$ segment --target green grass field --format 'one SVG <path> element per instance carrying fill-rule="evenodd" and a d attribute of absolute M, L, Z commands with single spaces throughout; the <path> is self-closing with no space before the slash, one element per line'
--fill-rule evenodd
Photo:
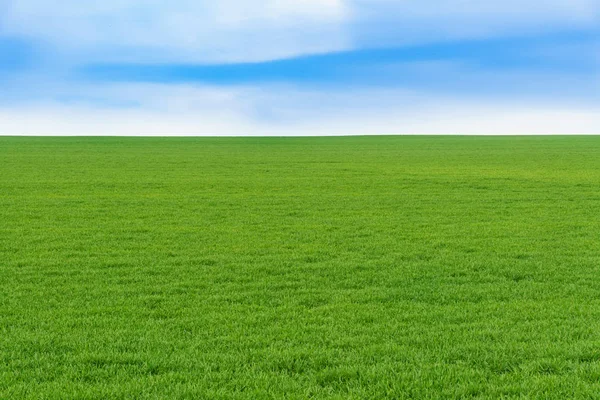
<path fill-rule="evenodd" d="M 0 138 L 0 399 L 151 399 L 289 399 L 600 398 L 600 137 L 402 137 L 214 139 L 86 138 L 4 138 Z"/>

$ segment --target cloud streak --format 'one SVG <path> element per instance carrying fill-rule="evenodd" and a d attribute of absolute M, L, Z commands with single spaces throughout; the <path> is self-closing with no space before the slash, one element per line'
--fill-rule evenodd
<path fill-rule="evenodd" d="M 542 75 L 559 74 L 587 77 L 595 77 L 600 69 L 600 63 L 595 54 L 600 53 L 600 42 L 595 35 L 583 33 L 566 34 L 477 41 L 446 42 L 426 45 L 371 49 L 338 52 L 265 62 L 226 64 L 93 64 L 81 68 L 79 73 L 82 78 L 101 81 L 148 82 L 197 82 L 209 84 L 231 85 L 254 83 L 291 82 L 318 85 L 392 85 L 413 86 L 433 84 L 443 88 L 448 79 L 448 70 L 453 68 L 455 73 L 464 75 L 462 81 L 467 83 L 481 70 L 497 73 L 501 71 L 510 73 L 519 72 L 538 73 Z"/>
<path fill-rule="evenodd" d="M 442 108 L 431 108 L 404 110 L 390 118 L 389 114 L 349 116 L 345 114 L 337 119 L 311 120 L 301 124 L 283 125 L 261 124 L 256 121 L 230 118 L 218 119 L 213 115 L 203 114 L 165 114 L 126 110 L 84 108 L 63 106 L 12 110 L 0 109 L 0 135 L 65 136 L 317 136 L 402 134 L 406 135 L 427 134 L 444 135 L 448 134 L 469 135 L 509 135 L 598 134 L 600 130 L 600 109 L 555 108 L 551 107 L 546 108 L 537 106 L 524 109 L 493 104 L 467 104 L 455 105 L 449 104 Z"/>
<path fill-rule="evenodd" d="M 124 0 L 95 3 L 66 0 L 60 6 L 40 0 L 11 0 L 0 3 L 0 54 L 0 134 L 131 135 L 276 135 L 459 133 L 463 134 L 490 133 L 600 133 L 600 35 L 599 0 L 504 1 L 444 0 L 429 2 L 378 0 L 227 0 L 212 2 L 185 0 L 175 2 Z"/>
<path fill-rule="evenodd" d="M 101 88 L 88 87 L 88 98 L 57 102 L 49 98 L 34 104 L 29 103 L 0 108 L 0 134 L 47 135 L 100 135 L 217 136 L 281 136 L 403 134 L 588 134 L 600 132 L 600 107 L 591 103 L 563 101 L 465 98 L 459 100 L 454 96 L 432 96 L 424 92 L 378 88 L 365 88 L 354 92 L 352 97 L 344 89 L 323 91 L 283 87 L 250 86 L 229 88 L 163 84 L 120 84 Z M 107 104 L 101 99 L 119 99 L 121 105 Z"/>
<path fill-rule="evenodd" d="M 197 61 L 205 62 L 218 61 L 263 60 L 340 49 L 348 46 L 342 25 L 346 17 L 345 4 L 340 0 L 265 0 L 259 5 L 253 0 L 223 0 L 212 2 L 181 0 L 176 2 L 127 0 L 109 0 L 91 3 L 74 0 L 63 0 L 58 8 L 54 3 L 38 0 L 13 0 L 4 18 L 2 30 L 7 34 L 33 36 L 39 38 L 61 52 L 63 57 L 92 60 Z"/>
<path fill-rule="evenodd" d="M 109 0 L 91 3 L 74 0 L 63 0 L 60 5 L 41 0 L 8 0 L 1 24 L 0 34 L 34 36 L 69 57 L 100 61 L 175 62 L 241 62 L 270 60 L 308 54 L 381 46 L 391 47 L 409 44 L 420 44 L 448 40 L 471 39 L 545 33 L 560 30 L 597 29 L 600 16 L 600 0 L 509 0 L 500 2 L 467 0 L 438 0 L 434 2 L 383 0 L 229 0 L 212 1 L 182 0 L 176 2 L 128 0 Z"/>

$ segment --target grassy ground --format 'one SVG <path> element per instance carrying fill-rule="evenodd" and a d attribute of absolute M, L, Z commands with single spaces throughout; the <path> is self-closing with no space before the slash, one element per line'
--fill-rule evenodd
<path fill-rule="evenodd" d="M 310 398 L 600 398 L 600 137 L 382 137 L 370 138 L 236 139 L 0 138 L 0 398 L 62 399 L 89 398 L 206 398 L 215 399 Z"/>

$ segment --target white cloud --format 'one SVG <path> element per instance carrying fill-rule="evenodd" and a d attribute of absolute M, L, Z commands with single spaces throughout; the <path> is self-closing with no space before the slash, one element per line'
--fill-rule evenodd
<path fill-rule="evenodd" d="M 597 15 L 599 4 L 598 0 L 506 0 L 502 1 L 480 0 L 441 0 L 429 1 L 403 0 L 351 0 L 356 6 L 364 9 L 369 8 L 376 11 L 383 8 L 395 10 L 416 18 L 451 19 L 461 19 L 479 17 L 493 17 L 500 20 L 525 18 L 530 20 L 547 19 L 558 19 L 569 20 L 592 21 Z"/>
<path fill-rule="evenodd" d="M 264 0 L 259 3 L 254 0 L 238 0 L 233 3 L 230 1 L 221 1 L 217 2 L 212 6 L 214 10 L 214 15 L 218 18 L 218 22 L 227 25 L 243 25 L 247 23 L 251 20 L 266 21 L 276 24 L 289 23 L 291 19 L 307 19 L 326 22 L 335 21 L 342 21 L 347 15 L 347 8 L 342 0 Z"/>
<path fill-rule="evenodd" d="M 352 30 L 354 42 L 359 45 L 387 45 L 419 42 L 520 35 L 574 29 L 597 29 L 600 19 L 600 0 L 462 0 L 442 0 L 428 1 L 406 0 L 352 0 L 355 22 L 359 26 Z"/>
<path fill-rule="evenodd" d="M 526 109 L 488 104 L 484 106 L 477 104 L 448 105 L 441 108 L 422 108 L 405 110 L 392 114 L 372 115 L 368 117 L 349 114 L 340 119 L 317 120 L 293 125 L 270 125 L 237 117 L 221 118 L 207 113 L 179 114 L 153 113 L 137 110 L 96 109 L 79 107 L 31 108 L 6 110 L 0 108 L 0 135 L 65 136 L 321 136 L 395 134 L 413 135 L 417 134 L 454 135 L 497 135 L 600 134 L 600 109 L 543 107 Z"/>
<path fill-rule="evenodd" d="M 43 0 L 12 0 L 5 15 L 2 32 L 37 37 L 54 45 L 57 49 L 90 60 L 181 61 L 249 61 L 293 56 L 298 54 L 338 50 L 348 46 L 344 22 L 347 16 L 347 10 L 342 0 L 227 0 L 212 1 L 182 0 L 168 2 L 156 0 L 110 0 L 95 2 L 76 0 L 61 0 L 60 4 Z"/>
<path fill-rule="evenodd" d="M 464 38 L 510 35 L 577 28 L 597 28 L 599 22 L 600 0 L 430 0 L 220 0 L 216 1 L 180 0 L 167 2 L 160 0 L 110 0 L 100 1 L 62 0 L 58 3 L 45 0 L 0 0 L 5 9 L 0 10 L 0 33 L 22 35 L 37 38 L 51 45 L 64 56 L 88 61 L 195 62 L 250 61 L 281 58 L 310 53 L 318 53 L 367 46 L 380 46 Z"/>
<path fill-rule="evenodd" d="M 456 62 L 414 64 L 421 76 L 430 75 L 435 82 L 414 82 L 420 91 L 401 90 L 397 88 L 307 88 L 269 85 L 224 87 L 186 85 L 112 84 L 88 84 L 68 82 L 61 78 L 62 67 L 45 65 L 35 76 L 12 74 L 0 90 L 0 135 L 329 135 L 354 134 L 541 134 L 600 133 L 600 74 L 595 78 L 516 70 L 504 71 L 470 69 Z M 507 36 L 565 29 L 598 29 L 600 0 L 508 0 L 504 1 L 446 0 L 427 1 L 403 0 L 227 0 L 211 1 L 107 0 L 103 2 L 64 0 L 59 4 L 40 0 L 0 1 L 0 34 L 26 35 L 48 43 L 75 64 L 98 61 L 175 62 L 210 62 L 263 60 L 352 48 L 495 36 Z M 540 55 L 568 61 L 598 49 L 595 43 L 580 46 L 552 46 L 540 49 Z"/>
<path fill-rule="evenodd" d="M 569 102 L 562 99 L 554 101 L 529 99 L 520 101 L 496 99 L 464 98 L 433 96 L 427 93 L 384 89 L 340 90 L 309 90 L 291 87 L 252 87 L 220 88 L 179 85 L 159 85 L 130 84 L 101 87 L 80 87 L 77 91 L 87 93 L 88 98 L 61 103 L 49 99 L 40 101 L 0 106 L 0 135 L 112 135 L 135 136 L 141 135 L 182 136 L 279 136 L 397 134 L 600 134 L 600 104 Z M 106 98 L 132 104 L 128 107 L 112 106 L 102 101 Z"/>

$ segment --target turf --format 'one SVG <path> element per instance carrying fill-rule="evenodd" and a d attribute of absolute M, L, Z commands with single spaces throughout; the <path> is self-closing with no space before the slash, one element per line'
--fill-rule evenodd
<path fill-rule="evenodd" d="M 393 137 L 205 139 L 95 138 L 28 138 L 0 137 L 0 398 L 65 399 L 140 398 L 206 399 L 546 398 L 600 398 L 600 137 Z"/>

